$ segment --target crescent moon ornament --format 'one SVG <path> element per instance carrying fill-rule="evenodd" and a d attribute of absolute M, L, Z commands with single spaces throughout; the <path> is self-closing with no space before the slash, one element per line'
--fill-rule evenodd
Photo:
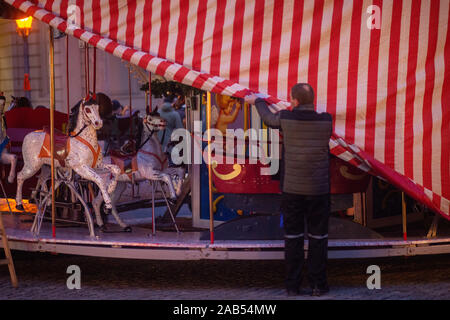
<path fill-rule="evenodd" d="M 234 164 L 233 167 L 233 171 L 227 174 L 222 174 L 217 172 L 216 170 L 217 164 L 218 166 L 217 161 L 213 161 L 212 164 L 212 169 L 215 175 L 220 179 L 226 181 L 231 180 L 239 176 L 242 171 L 242 166 L 239 164 Z"/>

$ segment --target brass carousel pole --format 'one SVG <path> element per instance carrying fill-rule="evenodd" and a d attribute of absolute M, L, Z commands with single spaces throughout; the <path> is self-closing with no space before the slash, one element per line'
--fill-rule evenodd
<path fill-rule="evenodd" d="M 50 136 L 51 140 L 50 143 L 51 165 L 51 183 L 52 201 L 51 205 L 52 223 L 52 234 L 54 238 L 56 236 L 55 223 L 55 197 L 54 182 L 55 178 L 54 163 L 54 119 L 55 97 L 55 89 L 54 66 L 54 41 L 53 30 L 51 26 L 49 28 L 49 54 L 50 92 Z"/>
<path fill-rule="evenodd" d="M 212 191 L 212 178 L 211 155 L 211 145 L 210 147 L 211 139 L 211 130 L 210 132 L 211 126 L 211 94 L 208 90 L 207 95 L 207 111 L 206 109 L 207 125 L 208 149 L 208 165 L 209 195 L 209 202 L 210 224 L 210 240 L 212 245 L 214 242 L 214 223 Z"/>
<path fill-rule="evenodd" d="M 130 127 L 129 138 L 131 142 L 133 139 L 133 126 L 132 107 L 132 97 L 131 78 L 131 63 L 128 67 L 128 79 L 129 99 L 129 119 Z M 134 179 L 132 179 L 132 198 L 135 198 L 135 192 Z M 133 150 L 132 151 L 133 153 L 136 149 L 136 147 L 134 143 L 132 145 Z"/>

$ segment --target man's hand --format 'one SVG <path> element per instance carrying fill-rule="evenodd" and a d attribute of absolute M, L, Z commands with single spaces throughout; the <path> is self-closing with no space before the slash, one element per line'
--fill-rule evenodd
<path fill-rule="evenodd" d="M 122 116 L 126 116 L 129 111 L 130 107 L 127 105 L 120 111 L 120 115 Z"/>
<path fill-rule="evenodd" d="M 255 101 L 258 97 L 256 95 L 252 94 L 251 95 L 245 96 L 244 99 L 246 103 L 253 105 L 255 104 Z"/>

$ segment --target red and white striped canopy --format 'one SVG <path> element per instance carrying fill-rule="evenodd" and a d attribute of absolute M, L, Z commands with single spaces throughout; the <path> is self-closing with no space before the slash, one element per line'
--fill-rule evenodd
<path fill-rule="evenodd" d="M 343 159 L 386 178 L 415 198 L 423 202 L 449 219 L 450 189 L 450 48 L 449 20 L 450 14 L 449 0 L 248 0 L 166 0 L 162 1 L 100 0 L 85 1 L 43 0 L 35 1 L 5 0 L 14 6 L 66 33 L 70 34 L 112 54 L 166 78 L 209 91 L 241 97 L 252 91 L 266 98 L 274 112 L 288 107 L 289 87 L 298 82 L 309 82 L 316 91 L 317 110 L 331 112 L 334 120 L 334 136 L 330 143 L 331 151 Z"/>

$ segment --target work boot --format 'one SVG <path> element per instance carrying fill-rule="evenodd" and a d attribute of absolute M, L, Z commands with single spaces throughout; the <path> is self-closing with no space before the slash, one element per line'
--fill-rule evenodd
<path fill-rule="evenodd" d="M 298 290 L 292 289 L 287 289 L 286 292 L 287 296 L 296 296 L 300 294 L 300 290 L 296 289 Z"/>
<path fill-rule="evenodd" d="M 313 289 L 312 287 L 311 294 L 309 295 L 319 297 L 323 295 L 324 295 L 329 292 L 329 287 L 327 286 L 322 287 L 316 286 Z"/>

